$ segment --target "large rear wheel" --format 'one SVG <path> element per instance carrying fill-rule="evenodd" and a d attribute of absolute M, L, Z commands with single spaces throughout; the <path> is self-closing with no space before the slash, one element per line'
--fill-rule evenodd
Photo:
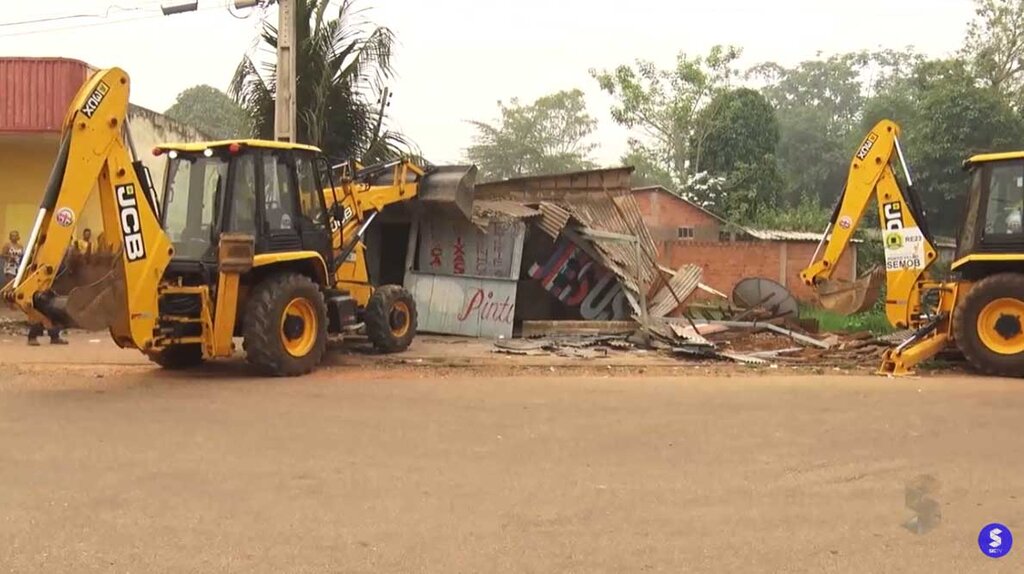
<path fill-rule="evenodd" d="M 368 302 L 364 316 L 368 338 L 377 350 L 386 353 L 400 352 L 408 348 L 415 336 L 417 325 L 417 312 L 414 299 L 407 290 L 397 285 L 385 285 L 376 289 Z"/>
<path fill-rule="evenodd" d="M 1024 377 L 1024 275 L 1016 273 L 999 273 L 981 280 L 974 285 L 955 310 L 953 323 L 954 335 L 958 347 L 974 368 L 985 374 L 1014 377 Z"/>
<path fill-rule="evenodd" d="M 248 361 L 264 374 L 274 376 L 294 376 L 309 373 L 320 363 L 326 348 L 327 338 L 327 318 L 326 305 L 320 288 L 308 277 L 294 273 L 283 273 L 266 278 L 254 288 L 250 297 L 243 322 L 244 349 Z"/>

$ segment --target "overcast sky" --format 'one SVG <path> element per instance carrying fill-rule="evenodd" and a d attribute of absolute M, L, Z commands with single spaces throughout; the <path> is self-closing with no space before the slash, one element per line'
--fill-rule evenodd
<path fill-rule="evenodd" d="M 598 90 L 587 70 L 609 68 L 641 58 L 670 66 L 677 52 L 703 53 L 715 43 L 739 45 L 744 51 L 744 65 L 769 60 L 791 65 L 822 52 L 827 54 L 862 49 L 914 47 L 931 56 L 949 55 L 959 47 L 967 22 L 973 13 L 971 0 L 772 0 L 716 0 L 712 2 L 657 0 L 362 0 L 372 20 L 393 29 L 400 43 L 395 60 L 398 76 L 392 83 L 391 123 L 414 139 L 433 163 L 461 161 L 474 133 L 466 119 L 494 120 L 498 101 L 518 96 L 523 102 L 562 89 L 581 88 L 586 92 L 591 113 L 599 119 L 597 161 L 614 164 L 624 151 L 627 133 L 613 123 L 607 111 L 612 101 Z M 257 18 L 236 19 L 224 8 L 225 0 L 199 0 L 200 12 L 163 17 L 155 0 L 0 0 L 0 56 L 57 56 L 81 59 L 97 67 L 121 66 L 133 77 L 133 102 L 161 112 L 171 105 L 178 91 L 202 82 L 225 90 L 238 61 L 253 44 Z M 111 5 L 141 8 L 130 12 L 112 9 L 106 19 L 93 17 L 13 26 L 1 24 L 43 17 L 105 13 Z"/>

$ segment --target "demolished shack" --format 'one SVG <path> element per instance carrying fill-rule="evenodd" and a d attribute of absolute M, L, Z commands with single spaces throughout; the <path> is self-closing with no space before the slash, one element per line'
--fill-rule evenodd
<path fill-rule="evenodd" d="M 409 235 L 404 283 L 417 302 L 419 331 L 485 337 L 511 337 L 523 320 L 617 320 L 642 319 L 652 312 L 661 317 L 679 307 L 700 282 L 700 268 L 688 264 L 675 272 L 658 266 L 656 247 L 631 191 L 631 166 L 544 176 L 526 177 L 476 185 L 472 221 L 459 220 L 436 212 L 425 212 L 413 222 Z"/>

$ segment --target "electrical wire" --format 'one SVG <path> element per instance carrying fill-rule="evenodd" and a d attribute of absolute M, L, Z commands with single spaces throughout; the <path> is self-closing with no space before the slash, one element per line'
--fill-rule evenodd
<path fill-rule="evenodd" d="M 59 15 L 43 16 L 27 20 L 8 22 L 0 22 L 0 27 L 18 26 L 27 24 L 44 23 L 71 19 L 86 18 L 108 18 L 113 11 L 128 12 L 143 10 L 155 5 L 159 5 L 159 1 L 153 1 L 135 6 L 109 5 L 103 13 L 96 13 L 64 14 Z"/>
<path fill-rule="evenodd" d="M 8 33 L 0 33 L 0 38 L 6 38 L 72 30 L 139 21 L 160 18 L 170 17 L 159 12 L 134 17 L 110 19 L 108 15 L 104 21 L 53 27 L 48 27 L 34 30 L 16 31 Z M 219 4 L 210 6 L 199 6 L 196 10 L 188 13 L 208 12 L 215 10 L 226 9 L 230 10 L 231 0 L 227 0 Z M 64 16 L 47 19 L 39 19 L 43 21 L 56 21 L 79 17 L 101 17 L 97 15 L 79 15 L 77 16 Z M 140 6 L 129 11 L 138 11 L 147 10 L 147 8 Z M 158 7 L 161 2 L 152 2 L 148 6 Z M 232 14 L 235 18 L 244 19 L 249 18 L 240 18 Z M 180 14 L 172 16 L 183 16 Z"/>

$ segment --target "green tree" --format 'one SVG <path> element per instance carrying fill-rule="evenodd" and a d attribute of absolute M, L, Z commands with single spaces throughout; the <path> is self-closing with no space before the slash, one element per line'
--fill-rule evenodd
<path fill-rule="evenodd" d="M 701 153 L 691 153 L 691 146 L 703 142 L 709 131 L 708 120 L 714 117 L 714 112 L 702 113 L 729 84 L 736 75 L 735 63 L 741 52 L 736 47 L 715 46 L 704 56 L 691 57 L 682 52 L 677 55 L 675 68 L 662 71 L 649 61 L 637 61 L 634 66 L 621 65 L 612 71 L 591 71 L 601 88 L 617 100 L 611 110 L 612 117 L 619 124 L 636 131 L 636 135 L 629 140 L 629 157 L 645 160 L 643 165 L 656 166 L 659 172 L 670 174 L 676 187 L 682 187 L 701 171 Z"/>
<path fill-rule="evenodd" d="M 385 82 L 392 76 L 392 54 L 394 35 L 390 29 L 372 24 L 363 17 L 363 11 L 354 9 L 354 0 L 343 0 L 334 11 L 331 0 L 298 0 L 294 3 L 297 17 L 296 52 L 296 100 L 298 112 L 297 139 L 302 142 L 318 145 L 331 157 L 339 159 L 351 158 L 371 162 L 392 157 L 406 150 L 409 144 L 400 134 L 386 129 L 380 100 Z M 246 56 L 238 66 L 231 85 L 231 93 L 251 117 L 256 135 L 265 138 L 273 137 L 276 84 L 276 67 L 274 61 L 259 63 Z M 276 54 L 278 30 L 268 23 L 261 34 L 263 42 Z"/>
<path fill-rule="evenodd" d="M 1018 110 L 1024 105 L 1024 0 L 975 0 L 975 18 L 970 23 L 962 52 L 971 64 L 973 76 L 1005 97 Z"/>
<path fill-rule="evenodd" d="M 966 63 L 960 60 L 943 60 L 920 65 L 915 82 L 915 98 L 919 105 L 918 120 L 905 130 L 907 134 L 909 162 L 914 170 L 915 184 L 921 191 L 929 223 L 934 233 L 952 235 L 958 223 L 968 184 L 967 174 L 961 169 L 962 161 L 971 155 L 984 152 L 1007 151 L 1018 147 L 1024 132 L 1022 121 L 999 92 L 990 87 L 977 85 Z"/>
<path fill-rule="evenodd" d="M 701 203 L 739 221 L 749 220 L 759 211 L 774 208 L 783 183 L 777 167 L 775 155 L 779 139 L 779 128 L 772 105 L 757 91 L 745 87 L 720 93 L 700 114 L 699 123 L 706 128 L 702 141 L 695 135 L 690 145 L 691 158 L 700 157 L 701 170 L 724 180 L 719 190 L 690 190 L 691 194 Z M 697 159 L 691 159 L 692 164 L 698 163 Z"/>
<path fill-rule="evenodd" d="M 775 106 L 780 128 L 780 139 L 777 155 L 784 182 L 783 204 L 791 208 L 813 199 L 824 206 L 833 204 L 843 189 L 852 152 L 859 143 L 863 133 L 862 123 L 865 113 L 878 114 L 868 108 L 868 100 L 883 94 L 891 96 L 899 93 L 923 59 L 921 55 L 908 48 L 901 50 L 862 51 L 835 55 L 803 62 L 789 69 L 770 62 L 757 65 L 747 72 L 748 79 L 764 82 L 763 92 Z"/>
<path fill-rule="evenodd" d="M 852 53 L 832 56 L 827 58 L 802 62 L 789 69 L 774 63 L 759 64 L 749 71 L 747 76 L 767 82 L 762 91 L 776 109 L 780 132 L 777 156 L 784 184 L 783 203 L 791 208 L 808 201 L 816 201 L 823 205 L 831 205 L 842 191 L 851 152 L 846 142 L 856 126 L 864 103 L 864 85 L 860 73 L 870 60 L 868 54 Z"/>
<path fill-rule="evenodd" d="M 167 117 L 187 124 L 216 139 L 242 138 L 250 136 L 252 129 L 250 120 L 244 109 L 222 91 L 208 85 L 195 85 L 179 93 L 174 104 L 164 112 Z"/>
<path fill-rule="evenodd" d="M 467 149 L 467 158 L 479 167 L 483 180 L 493 180 L 532 175 L 539 175 L 587 169 L 594 165 L 588 157 L 596 145 L 587 141 L 596 128 L 597 122 L 587 112 L 583 91 L 576 89 L 542 96 L 531 104 L 522 104 L 514 97 L 508 106 L 499 102 L 500 118 L 497 123 L 471 122 L 477 130 L 473 145 Z"/>

